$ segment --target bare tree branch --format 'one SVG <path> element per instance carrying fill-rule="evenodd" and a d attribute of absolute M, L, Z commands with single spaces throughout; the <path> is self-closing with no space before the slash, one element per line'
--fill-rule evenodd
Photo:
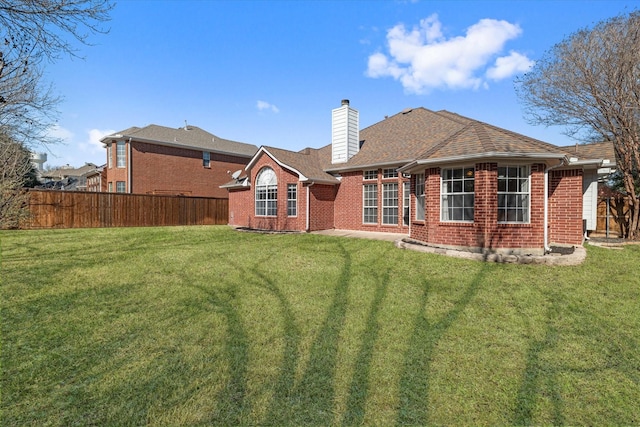
<path fill-rule="evenodd" d="M 617 167 L 623 177 L 624 187 L 631 210 L 631 217 L 628 229 L 630 238 L 640 237 L 640 204 L 635 186 L 640 160 L 640 12 L 636 11 L 626 15 L 620 15 L 599 23 L 592 29 L 582 29 L 554 46 L 534 67 L 530 72 L 516 80 L 516 89 L 525 109 L 525 115 L 530 123 L 537 125 L 554 126 L 563 126 L 567 135 L 580 140 L 612 141 L 615 150 Z"/>
<path fill-rule="evenodd" d="M 92 34 L 100 34 L 108 32 L 103 26 L 109 19 L 109 13 L 114 6 L 107 0 L 0 0 L 0 131 L 8 135 L 14 140 L 29 146 L 56 142 L 47 136 L 47 131 L 55 122 L 58 116 L 57 107 L 61 99 L 52 93 L 51 86 L 43 81 L 43 68 L 46 63 L 57 59 L 64 54 L 78 56 L 70 40 L 88 45 L 88 37 Z"/>

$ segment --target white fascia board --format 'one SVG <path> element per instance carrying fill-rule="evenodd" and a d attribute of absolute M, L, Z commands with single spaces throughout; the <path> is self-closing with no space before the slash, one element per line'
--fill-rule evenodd
<path fill-rule="evenodd" d="M 300 181 L 308 181 L 308 178 L 301 173 L 301 172 L 294 168 L 284 163 L 279 160 L 263 146 L 261 146 L 257 153 L 253 157 L 250 161 L 245 168 L 245 170 L 249 170 L 257 160 L 261 152 L 267 155 L 281 167 L 288 169 L 292 171 L 298 175 Z"/>
<path fill-rule="evenodd" d="M 586 159 L 584 160 L 570 161 L 567 166 L 582 166 L 589 169 L 607 168 L 611 169 L 615 169 L 615 162 L 611 162 L 607 159 Z"/>
<path fill-rule="evenodd" d="M 400 172 L 410 172 L 420 166 L 425 166 L 467 162 L 474 161 L 482 161 L 501 160 L 506 159 L 514 161 L 523 160 L 542 160 L 546 162 L 550 160 L 558 159 L 568 163 L 568 160 L 564 154 L 542 153 L 515 153 L 493 152 L 489 152 L 475 155 L 465 155 L 427 159 L 415 160 L 397 170 Z"/>
<path fill-rule="evenodd" d="M 100 139 L 100 142 L 104 143 L 105 145 L 112 140 L 116 140 L 123 139 L 123 135 L 121 134 L 110 134 L 112 135 L 108 135 Z"/>
<path fill-rule="evenodd" d="M 409 159 L 407 160 L 395 161 L 391 163 L 387 162 L 352 166 L 351 167 L 335 168 L 329 168 L 324 171 L 328 173 L 333 172 L 347 172 L 365 170 L 377 168 L 391 168 L 396 167 L 399 171 L 406 166 L 403 166 L 412 161 Z"/>
<path fill-rule="evenodd" d="M 166 141 L 162 141 L 119 134 L 112 134 L 114 135 L 109 135 L 99 140 L 105 144 L 105 145 L 112 140 L 131 140 L 134 142 L 139 142 L 171 147 L 188 149 L 196 151 L 207 151 L 213 153 L 236 156 L 237 157 L 250 157 L 244 154 L 205 147 L 199 147 L 183 143 L 174 143 Z"/>
<path fill-rule="evenodd" d="M 330 180 L 322 179 L 316 179 L 306 178 L 300 180 L 301 182 L 308 183 L 322 184 L 335 185 L 339 184 L 339 180 L 334 181 Z"/>

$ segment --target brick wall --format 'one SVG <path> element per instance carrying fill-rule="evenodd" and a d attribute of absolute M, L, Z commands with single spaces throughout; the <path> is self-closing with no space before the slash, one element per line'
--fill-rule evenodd
<path fill-rule="evenodd" d="M 582 244 L 583 232 L 582 209 L 582 179 L 583 175 L 582 170 L 574 169 L 576 170 L 554 170 L 550 172 L 549 193 L 549 241 L 552 243 L 576 245 Z"/>
<path fill-rule="evenodd" d="M 408 233 L 409 227 L 403 225 L 403 220 L 402 216 L 403 208 L 403 182 L 409 182 L 401 177 L 388 179 L 382 178 L 382 169 L 378 169 L 378 176 L 376 180 L 363 180 L 363 171 L 347 172 L 341 173 L 342 179 L 336 196 L 335 207 L 335 228 L 339 229 L 401 233 Z M 392 225 L 382 224 L 382 220 L 383 210 L 382 206 L 383 194 L 383 183 L 398 183 L 398 225 Z M 366 184 L 377 184 L 378 208 L 378 218 L 376 224 L 363 224 L 363 186 Z"/>
<path fill-rule="evenodd" d="M 129 151 L 129 142 L 126 143 L 126 155 L 131 154 L 131 163 L 128 158 L 126 164 L 131 166 L 131 183 L 130 192 L 141 194 L 178 194 L 195 196 L 227 198 L 228 194 L 227 190 L 218 187 L 231 179 L 229 173 L 242 168 L 248 163 L 249 158 L 211 153 L 210 164 L 209 168 L 203 167 L 202 151 L 176 147 L 172 147 L 133 141 Z M 115 144 L 112 150 L 112 168 L 107 168 L 107 181 L 113 183 L 113 192 L 116 188 L 116 181 L 128 181 L 129 175 L 128 168 L 116 168 L 116 151 Z"/>
<path fill-rule="evenodd" d="M 309 231 L 321 230 L 334 228 L 335 201 L 337 190 L 337 185 L 327 185 L 315 184 L 309 187 L 310 195 L 310 210 L 311 214 L 310 218 Z"/>
<path fill-rule="evenodd" d="M 247 189 L 234 189 L 229 192 L 229 224 L 238 227 L 246 227 L 265 230 L 306 231 L 306 218 L 307 186 L 299 182 L 297 174 L 281 167 L 270 157 L 263 153 L 250 170 L 249 175 L 252 186 Z M 278 182 L 277 216 L 256 216 L 254 199 L 256 178 L 258 174 L 265 167 L 269 167 L 275 171 Z M 323 210 L 326 204 L 331 202 L 326 200 L 327 190 L 322 187 L 333 187 L 315 185 L 311 187 L 310 202 L 311 206 Z M 296 216 L 287 216 L 287 184 L 295 184 L 297 189 L 298 203 Z M 320 217 L 310 224 L 311 230 L 318 229 L 313 227 L 321 226 L 326 219 Z"/>
<path fill-rule="evenodd" d="M 430 168 L 425 170 L 425 221 L 415 221 L 415 211 L 412 215 L 411 237 L 418 240 L 446 247 L 460 247 L 475 248 L 479 250 L 508 249 L 527 251 L 531 249 L 541 250 L 544 245 L 544 164 L 531 164 L 531 187 L 530 222 L 523 224 L 497 223 L 497 163 L 477 163 L 475 167 L 475 201 L 473 222 L 441 222 L 441 202 L 440 198 L 441 176 L 441 168 Z M 415 193 L 415 182 L 412 182 L 412 193 Z M 416 197 L 412 195 L 412 204 Z"/>

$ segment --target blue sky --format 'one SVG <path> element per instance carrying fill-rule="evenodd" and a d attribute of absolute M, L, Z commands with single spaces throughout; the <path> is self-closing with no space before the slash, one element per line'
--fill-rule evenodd
<path fill-rule="evenodd" d="M 134 126 L 153 124 L 172 127 L 196 125 L 222 138 L 298 151 L 306 147 L 318 148 L 330 143 L 331 109 L 339 107 L 341 99 L 348 99 L 359 112 L 361 129 L 409 107 L 447 110 L 562 146 L 576 143 L 561 134 L 563 129 L 527 125 L 512 82 L 556 43 L 575 31 L 605 19 L 640 7 L 639 0 L 575 1 L 253 1 L 166 1 L 120 0 L 113 11 L 109 34 L 90 37 L 93 46 L 79 46 L 80 59 L 65 57 L 47 67 L 45 76 L 64 99 L 60 107 L 60 120 L 50 133 L 64 138 L 64 144 L 50 147 L 46 166 L 81 166 L 86 162 L 104 164 L 106 154 L 99 141 L 102 136 Z"/>

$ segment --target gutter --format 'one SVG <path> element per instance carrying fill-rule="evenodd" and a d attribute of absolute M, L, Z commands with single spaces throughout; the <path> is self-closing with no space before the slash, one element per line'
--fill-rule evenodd
<path fill-rule="evenodd" d="M 544 238 L 543 236 L 544 252 L 545 254 L 551 252 L 551 248 L 549 247 L 548 216 L 549 194 L 548 196 L 549 184 L 549 171 L 560 167 L 566 164 L 564 158 L 558 164 L 545 168 L 544 177 L 544 211 L 543 228 Z"/>
<path fill-rule="evenodd" d="M 132 138 L 129 138 L 128 146 L 127 161 L 127 193 L 131 193 L 132 191 L 132 183 L 131 181 L 132 177 L 132 173 L 131 168 L 132 162 L 131 155 L 132 151 L 131 146 Z"/>
<path fill-rule="evenodd" d="M 310 187 L 314 185 L 316 183 L 312 181 L 306 186 L 306 218 L 305 231 L 309 233 L 310 225 Z"/>
<path fill-rule="evenodd" d="M 399 168 L 397 172 L 409 172 L 413 169 L 419 166 L 436 165 L 451 163 L 468 162 L 478 160 L 485 161 L 503 159 L 508 159 L 512 161 L 517 160 L 542 160 L 565 159 L 566 156 L 555 153 L 544 153 L 526 152 L 516 153 L 494 152 L 488 152 L 469 155 L 464 155 L 423 159 L 419 160 L 415 160 Z"/>

